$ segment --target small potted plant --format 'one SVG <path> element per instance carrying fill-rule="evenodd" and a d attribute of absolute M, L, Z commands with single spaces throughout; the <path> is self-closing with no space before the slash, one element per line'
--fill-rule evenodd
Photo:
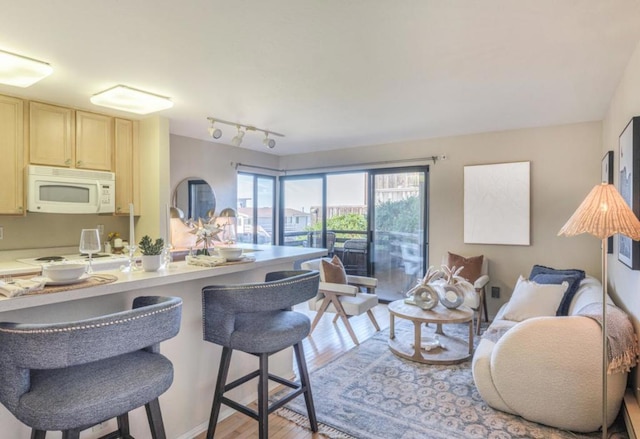
<path fill-rule="evenodd" d="M 139 248 L 142 254 L 142 264 L 144 271 L 156 271 L 160 268 L 162 261 L 162 253 L 164 249 L 164 240 L 161 238 L 156 239 L 154 243 L 148 235 L 142 237 L 139 243 Z"/>

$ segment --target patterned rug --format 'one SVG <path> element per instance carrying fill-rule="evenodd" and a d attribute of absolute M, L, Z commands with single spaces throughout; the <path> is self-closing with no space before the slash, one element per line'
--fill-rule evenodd
<path fill-rule="evenodd" d="M 527 421 L 519 417 L 494 410 L 482 400 L 475 387 L 469 361 L 456 365 L 427 365 L 401 359 L 391 353 L 388 347 L 388 330 L 380 333 L 349 351 L 334 361 L 311 373 L 311 379 L 317 418 L 321 424 L 321 432 L 331 438 L 386 439 L 493 439 L 528 438 L 552 439 L 599 438 L 602 433 L 582 434 L 559 430 Z M 308 428 L 304 398 L 298 397 L 276 413 Z M 619 420 L 610 429 L 610 438 L 627 438 L 623 423 Z M 460 331 L 467 333 L 466 325 L 444 325 L 445 333 L 463 336 Z M 396 324 L 396 331 L 412 331 L 412 326 Z"/>

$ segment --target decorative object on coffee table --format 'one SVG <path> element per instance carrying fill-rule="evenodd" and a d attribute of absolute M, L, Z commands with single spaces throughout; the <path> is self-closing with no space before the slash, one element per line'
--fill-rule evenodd
<path fill-rule="evenodd" d="M 442 271 L 444 274 L 444 281 L 436 283 L 434 285 L 439 295 L 440 302 L 447 308 L 451 309 L 455 309 L 462 305 L 465 298 L 465 294 L 469 294 L 475 292 L 473 285 L 468 282 L 459 275 L 464 267 L 452 267 L 442 266 Z"/>
<path fill-rule="evenodd" d="M 433 266 L 430 266 L 422 280 L 418 281 L 417 285 L 411 289 L 406 293 L 407 299 L 405 299 L 405 303 L 418 306 L 422 309 L 427 310 L 434 308 L 438 304 L 439 300 L 438 293 L 434 287 L 430 284 L 442 276 L 442 272 L 433 268 Z"/>

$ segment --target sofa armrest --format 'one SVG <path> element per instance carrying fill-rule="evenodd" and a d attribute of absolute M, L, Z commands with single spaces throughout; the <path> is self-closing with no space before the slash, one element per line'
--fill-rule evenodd
<path fill-rule="evenodd" d="M 576 431 L 585 432 L 597 430 L 601 426 L 602 334 L 600 326 L 594 320 L 584 317 L 539 317 L 526 320 L 514 326 L 498 340 L 491 354 L 491 376 L 497 392 L 507 405 L 516 413 L 532 421 Z M 613 422 L 619 410 L 623 398 L 627 373 L 608 376 L 608 419 Z"/>

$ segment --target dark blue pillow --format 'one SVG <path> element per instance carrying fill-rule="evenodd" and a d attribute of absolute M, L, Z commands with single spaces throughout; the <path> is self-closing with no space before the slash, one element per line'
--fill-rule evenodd
<path fill-rule="evenodd" d="M 539 284 L 561 284 L 566 281 L 569 285 L 563 296 L 556 312 L 556 316 L 568 316 L 570 305 L 579 287 L 581 281 L 584 277 L 574 274 L 573 275 L 561 274 L 560 273 L 556 274 L 541 273 L 532 277 L 531 280 Z"/>
<path fill-rule="evenodd" d="M 585 276 L 584 270 L 580 270 L 573 268 L 566 270 L 560 270 L 542 265 L 534 265 L 528 278 L 539 284 L 555 284 L 559 285 L 566 280 L 570 284 L 562 297 L 556 313 L 557 316 L 564 316 L 569 315 L 569 308 L 581 282 Z"/>
<path fill-rule="evenodd" d="M 578 276 L 581 281 L 585 278 L 585 273 L 583 270 L 575 269 L 560 269 L 560 270 L 540 265 L 534 265 L 530 274 L 529 279 L 532 280 L 536 275 L 541 274 L 555 274 L 570 275 L 574 275 Z"/>

